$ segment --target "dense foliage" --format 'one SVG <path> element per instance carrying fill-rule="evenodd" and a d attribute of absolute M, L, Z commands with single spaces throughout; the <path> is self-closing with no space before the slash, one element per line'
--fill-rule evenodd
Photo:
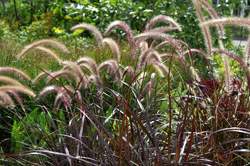
<path fill-rule="evenodd" d="M 117 0 L 91 0 L 93 1 L 83 0 L 74 1 L 56 0 L 52 1 L 46 0 L 37 0 L 33 1 L 19 0 L 5 1 L 3 0 L 0 12 L 0 16 L 8 23 L 13 32 L 14 31 L 19 30 L 17 34 L 19 42 L 29 42 L 38 38 L 42 38 L 50 36 L 63 36 L 65 40 L 70 34 L 70 27 L 81 22 L 85 22 L 98 26 L 102 31 L 111 22 L 114 20 L 122 20 L 129 24 L 133 30 L 140 31 L 149 19 L 156 15 L 163 14 L 170 16 L 179 22 L 183 27 L 183 32 L 176 34 L 178 37 L 187 42 L 194 48 L 202 48 L 204 47 L 201 36 L 194 10 L 191 0 L 159 0 L 155 1 Z M 218 5 L 217 7 L 221 14 L 226 15 L 230 15 L 232 11 L 230 10 L 240 6 L 239 1 L 224 1 L 220 3 L 223 5 Z"/>

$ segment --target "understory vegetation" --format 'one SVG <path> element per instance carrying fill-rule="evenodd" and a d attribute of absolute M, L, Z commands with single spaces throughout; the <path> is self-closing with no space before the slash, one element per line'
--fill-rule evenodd
<path fill-rule="evenodd" d="M 72 20 L 73 16 L 66 17 L 73 22 L 63 24 L 67 27 L 53 29 L 56 34 L 43 34 L 39 36 L 39 29 L 34 32 L 22 29 L 21 22 L 17 22 L 20 29 L 13 33 L 10 26 L 4 21 L 0 22 L 0 59 L 0 165 L 149 165 L 250 165 L 250 71 L 249 67 L 250 45 L 250 39 L 248 39 L 246 48 L 234 47 L 231 40 L 232 34 L 231 26 L 243 28 L 244 31 L 250 27 L 250 19 L 235 17 L 221 17 L 207 0 L 193 0 L 190 9 L 192 17 L 190 23 L 181 24 L 166 13 L 155 15 L 146 15 L 146 25 L 140 24 L 142 16 L 135 21 L 135 25 L 119 20 L 115 20 L 108 24 L 100 21 L 106 17 L 101 15 L 95 26 L 90 20 Z M 72 23 L 77 23 L 67 32 L 67 28 Z"/>

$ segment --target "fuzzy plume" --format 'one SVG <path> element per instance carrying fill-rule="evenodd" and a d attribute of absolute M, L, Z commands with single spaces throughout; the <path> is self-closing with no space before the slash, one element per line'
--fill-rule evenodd
<path fill-rule="evenodd" d="M 143 41 L 139 43 L 139 45 L 141 52 L 145 52 L 149 47 L 147 42 L 145 41 Z"/>
<path fill-rule="evenodd" d="M 102 45 L 102 42 L 103 38 L 102 33 L 94 26 L 90 24 L 85 23 L 81 23 L 81 24 L 76 25 L 71 28 L 72 31 L 74 31 L 78 29 L 85 29 L 91 32 L 94 36 L 97 42 L 99 47 L 103 46 Z"/>
<path fill-rule="evenodd" d="M 23 86 L 21 83 L 16 80 L 9 77 L 4 76 L 0 76 L 0 82 L 7 84 L 19 86 Z"/>
<path fill-rule="evenodd" d="M 68 70 L 60 70 L 58 71 L 52 72 L 48 74 L 47 78 L 47 82 L 46 80 L 47 84 L 48 84 L 52 81 L 61 77 L 63 77 L 67 80 L 69 80 L 73 79 L 76 83 L 77 85 L 80 81 L 80 80 L 76 73 L 73 72 Z"/>
<path fill-rule="evenodd" d="M 47 70 L 40 72 L 32 81 L 33 84 L 38 84 L 40 80 L 41 80 L 47 76 L 49 72 L 50 71 L 45 71 Z"/>
<path fill-rule="evenodd" d="M 229 17 L 227 18 L 221 18 L 209 20 L 201 23 L 201 25 L 202 27 L 207 26 L 225 25 L 232 25 L 239 26 L 250 27 L 250 19 L 248 18 L 243 18 L 233 17 Z"/>
<path fill-rule="evenodd" d="M 215 19 L 220 18 L 218 14 L 210 4 L 207 0 L 201 0 L 201 5 L 203 6 L 203 10 L 204 9 L 208 12 L 212 19 Z M 219 34 L 220 37 L 223 37 L 224 35 L 225 34 L 223 25 L 219 24 L 221 25 L 218 25 L 217 27 Z"/>
<path fill-rule="evenodd" d="M 0 106 L 3 107 L 8 108 L 8 107 L 12 108 L 15 107 L 15 103 L 14 102 L 8 93 L 4 92 L 0 92 Z"/>
<path fill-rule="evenodd" d="M 161 77 L 168 77 L 170 73 L 171 77 L 172 77 L 172 73 L 171 75 L 170 71 L 167 66 L 166 66 L 162 63 L 157 61 L 153 61 L 152 64 L 157 71 Z"/>
<path fill-rule="evenodd" d="M 161 62 L 161 57 L 159 53 L 155 50 L 151 49 L 146 50 L 148 51 L 143 52 L 139 58 L 138 67 L 140 69 L 146 64 L 151 62 L 149 61 L 156 61 Z"/>
<path fill-rule="evenodd" d="M 20 70 L 16 68 L 10 67 L 0 67 L 0 74 L 13 74 L 19 78 L 21 78 L 25 80 L 31 81 L 31 79 L 27 74 Z"/>
<path fill-rule="evenodd" d="M 108 45 L 111 50 L 113 53 L 115 57 L 114 58 L 119 62 L 121 57 L 120 50 L 118 45 L 113 39 L 109 38 L 104 38 L 102 42 L 104 46 L 105 45 Z"/>
<path fill-rule="evenodd" d="M 121 29 L 125 32 L 127 40 L 130 46 L 131 50 L 131 56 L 134 57 L 135 57 L 136 49 L 136 44 L 134 38 L 133 32 L 129 26 L 129 25 L 122 21 L 115 21 L 111 23 L 107 28 L 104 34 L 106 36 L 110 34 L 112 30 L 117 29 Z"/>
<path fill-rule="evenodd" d="M 210 59 L 208 55 L 203 51 L 199 49 L 191 48 L 193 49 L 190 49 L 184 52 L 182 56 L 184 57 L 187 56 L 192 56 L 193 53 L 196 53 L 200 55 L 207 60 L 209 60 Z"/>
<path fill-rule="evenodd" d="M 28 88 L 23 86 L 9 85 L 5 85 L 7 86 L 1 86 L 0 88 L 0 92 L 6 92 L 10 91 L 19 92 L 25 94 L 29 96 L 34 97 L 36 96 L 34 92 Z"/>
<path fill-rule="evenodd" d="M 201 79 L 199 75 L 196 71 L 193 66 L 190 66 L 190 70 L 191 74 L 193 80 L 195 80 L 199 82 L 201 81 Z"/>
<path fill-rule="evenodd" d="M 168 27 L 164 26 L 162 27 L 157 27 L 150 30 L 150 32 L 166 33 L 169 32 L 174 31 L 179 29 L 175 27 Z"/>
<path fill-rule="evenodd" d="M 144 32 L 146 33 L 142 33 L 136 36 L 135 35 L 135 39 L 137 43 L 141 43 L 142 41 L 146 41 L 148 39 L 161 40 L 168 41 L 169 44 L 179 52 L 182 52 L 181 44 L 182 45 L 180 42 L 169 35 L 163 33 L 153 32 Z"/>
<path fill-rule="evenodd" d="M 211 34 L 209 28 L 210 27 L 205 26 L 201 26 L 201 29 L 204 37 L 205 45 L 209 54 L 211 53 L 212 47 L 212 39 Z M 203 15 L 202 16 L 201 4 L 199 0 L 193 0 L 193 3 L 196 10 L 196 14 L 200 22 L 201 23 L 205 22 L 205 19 Z"/>
<path fill-rule="evenodd" d="M 66 110 L 70 108 L 72 103 L 72 99 L 70 95 L 66 92 L 68 91 L 62 88 L 60 88 L 58 94 L 56 96 L 54 103 L 54 107 L 56 110 L 60 108 L 61 105 L 63 105 Z"/>
<path fill-rule="evenodd" d="M 85 74 L 82 72 L 81 68 L 77 63 L 69 61 L 65 61 L 63 62 L 64 68 L 65 69 L 71 71 L 71 72 L 76 74 L 78 76 L 78 80 L 77 83 L 84 86 L 85 87 L 87 87 L 88 81 Z"/>
<path fill-rule="evenodd" d="M 158 23 L 164 23 L 169 24 L 172 26 L 170 27 L 159 27 L 162 28 L 157 30 L 157 31 L 161 30 L 159 31 L 163 32 L 167 29 L 163 30 L 163 28 L 170 28 L 174 30 L 178 30 L 181 31 L 181 27 L 175 20 L 168 16 L 163 15 L 159 15 L 155 17 L 150 20 L 147 24 L 145 28 L 145 31 L 153 30 L 153 31 L 156 29 L 152 28 Z"/>
<path fill-rule="evenodd" d="M 203 34 L 207 33 L 205 31 L 210 34 L 209 29 L 209 25 L 207 25 L 203 26 L 202 24 L 207 21 L 205 20 L 204 16 L 203 18 L 201 11 L 203 5 L 203 9 L 205 9 L 209 14 L 213 21 L 214 20 L 219 19 L 219 15 L 217 13 L 207 1 L 203 0 L 199 1 L 195 0 L 193 0 L 197 2 L 194 2 L 196 9 L 198 18 L 199 13 L 201 15 L 200 18 L 201 28 L 205 30 Z M 231 73 L 229 64 L 228 59 L 227 57 L 223 57 L 223 59 L 225 70 L 225 82 L 227 89 L 229 88 L 230 84 L 231 77 Z M 222 37 L 223 39 L 225 34 L 223 24 L 218 24 L 216 25 L 219 35 L 219 45 L 220 49 L 224 49 L 224 44 L 223 46 Z M 210 45 L 209 40 L 210 35 L 206 36 L 204 35 L 207 44 L 205 45 L 209 46 Z M 211 44 L 211 48 L 209 48 L 209 54 L 211 50 L 212 52 L 212 42 Z"/>
<path fill-rule="evenodd" d="M 120 80 L 121 78 L 121 74 L 119 69 L 119 65 L 116 60 L 110 59 L 112 60 L 107 60 L 101 63 L 98 67 L 98 71 L 100 72 L 101 70 L 106 68 L 107 70 L 108 68 L 108 72 L 115 76 L 116 80 Z"/>
<path fill-rule="evenodd" d="M 107 35 L 108 35 L 112 32 L 111 31 L 118 28 L 123 30 L 126 33 L 127 39 L 130 45 L 133 45 L 134 44 L 133 33 L 133 32 L 129 26 L 129 25 L 122 21 L 115 21 L 111 23 L 110 24 L 107 28 L 104 34 Z"/>
<path fill-rule="evenodd" d="M 90 75 L 88 78 L 88 82 L 91 83 L 93 83 L 98 86 L 101 86 L 103 83 L 99 76 L 97 75 Z"/>
<path fill-rule="evenodd" d="M 64 91 L 71 95 L 73 95 L 75 92 L 74 88 L 72 86 L 68 85 L 66 85 L 62 87 L 57 86 L 53 85 L 49 85 L 51 86 L 47 86 L 41 91 L 40 92 L 38 96 L 39 98 L 44 97 L 45 97 L 50 94 L 57 93 Z"/>
<path fill-rule="evenodd" d="M 7 92 L 10 96 L 11 97 L 12 97 L 13 102 L 15 100 L 16 103 L 20 105 L 19 106 L 23 109 L 21 110 L 25 110 L 25 108 L 22 100 L 20 96 L 17 92 L 13 91 L 9 91 Z"/>
<path fill-rule="evenodd" d="M 69 52 L 65 45 L 55 40 L 49 39 L 45 39 L 37 41 L 36 41 L 24 47 L 24 48 L 17 56 L 17 58 L 21 58 L 23 56 L 28 52 L 33 49 L 39 46 L 48 45 L 54 48 L 56 48 L 66 53 L 68 53 Z"/>
<path fill-rule="evenodd" d="M 152 93 L 154 88 L 153 88 L 155 85 L 156 78 L 155 80 L 156 76 L 156 74 L 154 73 L 152 73 L 150 79 L 146 84 L 143 89 L 140 95 L 142 97 L 146 96 L 147 93 L 149 97 L 150 97 Z"/>
<path fill-rule="evenodd" d="M 94 74 L 98 75 L 98 68 L 97 64 L 95 60 L 89 57 L 84 57 L 80 58 L 77 62 L 77 63 L 79 66 L 84 65 L 84 67 L 88 68 L 88 70 L 89 70 Z"/>
<path fill-rule="evenodd" d="M 39 50 L 49 55 L 53 58 L 60 64 L 62 63 L 62 61 L 56 53 L 51 50 L 51 49 L 40 46 L 34 48 L 38 50 Z"/>
<path fill-rule="evenodd" d="M 53 93 L 57 93 L 59 91 L 60 87 L 52 85 L 50 86 L 48 86 L 41 90 L 38 96 L 40 98 L 46 97 L 48 95 Z"/>
<path fill-rule="evenodd" d="M 134 68 L 132 66 L 129 66 L 125 67 L 125 69 L 123 71 L 122 77 L 125 77 L 127 75 L 131 78 L 135 78 L 136 74 Z"/>

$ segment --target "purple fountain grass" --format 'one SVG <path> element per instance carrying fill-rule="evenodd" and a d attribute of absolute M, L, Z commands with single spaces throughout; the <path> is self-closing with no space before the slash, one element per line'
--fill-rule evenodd
<path fill-rule="evenodd" d="M 0 67 L 0 74 L 13 74 L 19 78 L 21 78 L 28 81 L 31 81 L 31 79 L 27 74 L 20 70 L 16 68 L 10 67 Z"/>
<path fill-rule="evenodd" d="M 200 57 L 204 58 L 205 62 L 207 65 L 211 65 L 212 58 L 210 57 L 212 56 L 208 56 L 203 50 L 191 48 L 191 49 L 188 50 L 183 53 L 182 56 L 184 58 L 188 56 L 191 57 L 195 54 L 200 56 Z"/>
<path fill-rule="evenodd" d="M 222 18 L 214 19 L 201 23 L 201 26 L 211 26 L 224 25 L 228 25 L 241 26 L 249 28 L 250 26 L 250 19 L 246 18 L 230 17 L 228 18 Z M 249 59 L 249 46 L 250 40 L 248 40 L 248 42 L 245 52 L 245 60 Z"/>
<path fill-rule="evenodd" d="M 115 21 L 109 24 L 109 25 L 104 33 L 105 36 L 109 35 L 114 29 L 120 29 L 124 31 L 125 32 L 128 43 L 130 45 L 131 51 L 131 55 L 134 59 L 136 52 L 136 44 L 134 38 L 133 32 L 129 26 L 129 25 L 122 21 L 116 20 L 118 21 Z"/>
<path fill-rule="evenodd" d="M 118 62 L 116 60 L 110 59 L 112 60 L 107 60 L 103 62 L 100 65 L 99 63 L 98 70 L 100 74 L 101 72 L 101 70 L 106 69 L 108 69 L 108 72 L 114 75 L 116 80 L 118 81 L 121 80 L 121 75 Z"/>
<path fill-rule="evenodd" d="M 52 107 L 56 109 L 54 110 L 58 110 L 59 109 L 62 104 L 66 110 L 70 109 L 72 105 L 72 97 L 68 94 L 68 90 L 63 89 L 65 88 L 60 88 L 60 89 L 56 96 L 54 102 L 54 106 Z"/>
<path fill-rule="evenodd" d="M 99 87 L 103 85 L 103 83 L 99 75 L 97 75 L 93 74 L 89 76 L 88 79 L 89 84 L 92 83 L 98 86 Z"/>
<path fill-rule="evenodd" d="M 88 81 L 85 73 L 83 72 L 78 64 L 74 62 L 69 61 L 65 61 L 63 62 L 64 68 L 63 66 L 64 70 L 68 70 L 73 72 L 77 75 L 78 79 L 76 80 L 79 85 L 82 86 L 83 84 L 83 87 L 87 87 L 88 83 Z"/>
<path fill-rule="evenodd" d="M 190 49 L 185 51 L 182 56 L 184 57 L 187 56 L 192 56 L 193 53 L 198 53 L 198 54 L 202 56 L 200 57 L 202 57 L 208 61 L 212 59 L 207 55 L 209 54 L 206 54 L 203 50 L 192 48 Z"/>
<path fill-rule="evenodd" d="M 15 100 L 17 104 L 21 107 L 23 111 L 25 110 L 25 106 L 24 105 L 21 97 L 17 92 L 13 91 L 8 91 L 7 93 L 11 95 L 9 96 L 13 97 L 11 98 Z"/>
<path fill-rule="evenodd" d="M 78 61 L 77 59 L 77 64 L 81 66 L 82 65 L 83 65 L 87 68 L 94 74 L 99 75 L 98 68 L 98 66 L 95 60 L 89 57 L 84 57 L 80 58 Z"/>
<path fill-rule="evenodd" d="M 46 77 L 48 75 L 49 75 L 50 72 L 45 70 L 41 72 L 35 76 L 36 77 L 32 79 L 32 83 L 35 85 L 39 83 L 40 83 L 40 81 Z"/>
<path fill-rule="evenodd" d="M 6 108 L 14 108 L 15 107 L 15 103 L 7 92 L 0 92 L 0 106 Z"/>
<path fill-rule="evenodd" d="M 26 53 L 35 48 L 39 46 L 49 45 L 50 46 L 54 48 L 58 49 L 63 52 L 68 53 L 69 53 L 69 52 L 65 45 L 55 40 L 49 39 L 42 39 L 44 40 L 39 40 L 34 42 L 30 44 L 25 46 L 24 48 L 17 56 L 18 59 L 25 55 Z"/>
<path fill-rule="evenodd" d="M 5 86 L 0 86 L 0 92 L 5 92 L 12 91 L 22 93 L 32 97 L 35 97 L 36 95 L 32 90 L 28 88 L 23 86 L 9 85 L 3 85 Z"/>
<path fill-rule="evenodd" d="M 164 78 L 165 77 L 166 78 L 170 75 L 172 78 L 172 75 L 168 67 L 162 63 L 158 61 L 153 61 L 151 62 L 150 62 L 159 74 L 160 76 Z"/>
<path fill-rule="evenodd" d="M 142 90 L 140 94 L 141 97 L 139 98 L 145 97 L 147 95 L 150 97 L 151 96 L 154 89 L 156 78 L 156 74 L 154 73 L 152 73 L 150 77 L 150 79 L 146 84 Z"/>
<path fill-rule="evenodd" d="M 119 62 L 121 58 L 121 54 L 120 52 L 119 45 L 111 38 L 104 38 L 102 42 L 104 46 L 105 45 L 108 45 L 113 53 L 115 59 Z"/>
<path fill-rule="evenodd" d="M 141 53 L 146 51 L 149 47 L 147 42 L 145 41 L 143 41 L 139 43 L 139 46 Z"/>
<path fill-rule="evenodd" d="M 33 48 L 41 51 L 49 55 L 53 58 L 60 64 L 62 64 L 62 61 L 56 53 L 51 50 L 51 49 L 40 46 Z"/>
<path fill-rule="evenodd" d="M 124 77 L 128 75 L 130 78 L 134 79 L 136 75 L 136 73 L 133 67 L 131 66 L 126 66 L 123 71 L 122 77 L 124 78 Z"/>
<path fill-rule="evenodd" d="M 77 85 L 80 81 L 80 80 L 77 74 L 71 71 L 67 70 L 61 70 L 57 71 L 48 73 L 46 83 L 49 84 L 54 80 L 56 80 L 61 77 L 63 77 L 67 80 L 74 80 L 76 84 Z"/>
<path fill-rule="evenodd" d="M 93 25 L 85 23 L 81 23 L 81 24 L 76 25 L 71 28 L 72 31 L 74 31 L 78 29 L 85 29 L 91 32 L 94 36 L 96 40 L 96 43 L 97 41 L 99 47 L 103 46 L 102 45 L 103 37 L 101 32 Z"/>
<path fill-rule="evenodd" d="M 162 61 L 161 58 L 160 54 L 155 50 L 153 49 L 148 49 L 139 56 L 138 69 L 140 69 L 145 65 L 151 61 L 155 60 L 156 61 L 160 62 Z"/>
<path fill-rule="evenodd" d="M 148 30 L 151 32 L 165 33 L 177 30 L 179 29 L 175 27 L 168 27 L 164 26 L 162 27 L 158 27 Z"/>
<path fill-rule="evenodd" d="M 54 85 L 50 85 L 45 87 L 39 92 L 38 97 L 39 99 L 44 98 L 48 95 L 52 94 L 56 94 L 56 95 L 61 92 L 62 92 L 62 91 L 66 93 L 66 92 L 71 95 L 73 95 L 75 92 L 74 88 L 72 86 L 68 85 L 62 86 L 64 87 Z"/>
<path fill-rule="evenodd" d="M 179 52 L 182 52 L 182 50 L 180 42 L 169 35 L 163 33 L 153 32 L 149 32 L 151 31 L 143 33 L 142 33 L 136 36 L 135 37 L 136 43 L 140 43 L 147 40 L 148 39 L 161 40 L 168 41 L 169 45 L 170 45 Z"/>
<path fill-rule="evenodd" d="M 207 1 L 203 0 L 202 0 L 198 2 L 197 0 L 193 0 L 195 7 L 196 7 L 197 15 L 199 19 L 201 24 L 202 24 L 206 21 L 204 17 L 202 15 L 202 6 L 203 6 L 205 10 L 209 13 L 212 19 L 212 20 L 217 19 L 219 19 L 219 17 L 217 13 Z M 223 59 L 225 70 L 225 81 L 226 89 L 228 89 L 230 85 L 231 77 L 231 75 L 229 63 L 227 57 L 223 57 Z M 216 25 L 219 35 L 219 45 L 220 49 L 224 49 L 224 44 L 223 46 L 222 37 L 223 39 L 225 34 L 223 24 L 218 24 Z M 207 41 L 207 44 L 205 45 L 209 46 L 211 44 L 211 46 L 209 49 L 209 53 L 211 53 L 211 49 L 213 48 L 212 44 L 213 43 L 208 43 L 210 39 L 210 35 L 205 35 L 209 33 L 209 25 L 203 26 L 201 25 L 202 30 L 204 30 L 204 35 L 205 41 Z M 201 16 L 198 16 L 199 15 Z"/>
<path fill-rule="evenodd" d="M 204 38 L 206 49 L 207 47 L 208 54 L 210 54 L 212 49 L 212 39 L 210 31 L 208 27 L 206 26 L 201 26 L 201 28 Z M 196 14 L 198 18 L 201 23 L 205 22 L 205 19 L 203 15 L 202 16 L 201 3 L 199 0 L 193 0 L 193 3 L 196 10 L 195 9 L 196 13 Z"/>
<path fill-rule="evenodd" d="M 38 95 L 38 98 L 42 98 L 47 96 L 48 95 L 53 93 L 57 93 L 61 87 L 53 85 L 49 85 L 51 86 L 47 86 L 40 91 Z"/>
<path fill-rule="evenodd" d="M 224 25 L 230 25 L 239 26 L 248 27 L 246 28 L 250 27 L 250 19 L 248 18 L 231 17 L 226 17 L 228 18 L 222 18 L 214 19 L 202 22 L 201 23 L 200 25 L 203 26 L 209 26 Z"/>
<path fill-rule="evenodd" d="M 201 4 L 204 8 L 203 9 L 207 11 L 213 20 L 214 19 L 220 18 L 220 16 L 218 14 L 214 9 L 209 3 L 209 2 L 205 0 L 201 0 Z M 222 26 L 221 24 L 217 26 L 217 29 L 219 33 L 220 38 L 223 38 L 225 34 L 223 24 Z"/>
<path fill-rule="evenodd" d="M 13 85 L 18 86 L 23 86 L 20 82 L 16 80 L 9 77 L 4 76 L 0 76 L 0 82 L 1 82 L 5 84 Z"/>
<path fill-rule="evenodd" d="M 159 15 L 154 17 L 150 20 L 149 20 L 145 28 L 145 31 L 150 31 L 165 32 L 165 30 L 176 30 L 181 31 L 181 26 L 172 18 L 168 16 L 164 15 Z M 172 25 L 170 26 L 172 27 L 167 27 L 165 28 L 169 28 L 171 29 L 166 29 L 164 30 L 165 27 L 161 27 L 157 29 L 157 27 L 155 30 L 154 26 L 158 23 L 164 23 Z"/>

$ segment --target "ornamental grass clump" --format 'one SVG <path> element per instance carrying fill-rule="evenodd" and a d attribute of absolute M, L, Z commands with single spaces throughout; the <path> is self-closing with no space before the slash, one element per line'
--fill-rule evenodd
<path fill-rule="evenodd" d="M 62 60 L 59 53 L 52 51 L 53 47 L 59 52 L 68 50 L 63 44 L 51 39 L 37 41 L 25 47 L 16 58 L 24 57 L 29 50 L 43 51 L 50 55 L 59 66 L 57 70 L 42 69 L 33 79 L 19 69 L 8 67 L 0 67 L 0 106 L 12 112 L 10 135 L 5 138 L 13 148 L 0 154 L 0 160 L 7 164 L 17 163 L 21 165 L 142 165 L 245 165 L 249 164 L 250 134 L 249 94 L 250 80 L 248 62 L 247 63 L 249 48 L 245 52 L 246 57 L 242 58 L 234 53 L 227 50 L 220 39 L 218 47 L 213 44 L 209 26 L 216 26 L 219 35 L 224 35 L 224 27 L 228 24 L 237 24 L 248 27 L 248 20 L 237 18 L 220 18 L 216 12 L 206 0 L 193 0 L 193 1 L 204 37 L 205 50 L 190 48 L 188 44 L 167 32 L 182 30 L 181 26 L 172 18 L 164 15 L 157 16 L 148 21 L 143 32 L 136 35 L 127 23 L 120 21 L 114 21 L 107 28 L 103 35 L 95 26 L 85 23 L 74 26 L 71 30 L 85 29 L 93 35 L 97 43 L 98 56 L 94 57 L 83 55 L 76 60 Z M 127 45 L 129 49 L 124 52 L 121 44 L 110 37 L 112 31 L 119 28 L 125 32 Z M 245 77 L 235 78 L 229 69 L 228 59 L 236 61 L 246 74 L 247 82 L 244 81 Z M 224 64 L 225 76 L 215 76 L 216 67 L 212 61 L 215 54 L 224 57 Z M 206 68 L 212 73 L 209 77 L 199 74 L 203 72 L 194 63 L 196 59 L 205 61 L 202 70 Z M 111 49 L 109 59 L 103 59 L 105 49 Z M 212 19 L 207 21 L 203 14 L 202 9 L 206 11 Z M 24 111 L 19 114 L 18 102 Z M 69 56 L 73 54 L 69 52 Z"/>

